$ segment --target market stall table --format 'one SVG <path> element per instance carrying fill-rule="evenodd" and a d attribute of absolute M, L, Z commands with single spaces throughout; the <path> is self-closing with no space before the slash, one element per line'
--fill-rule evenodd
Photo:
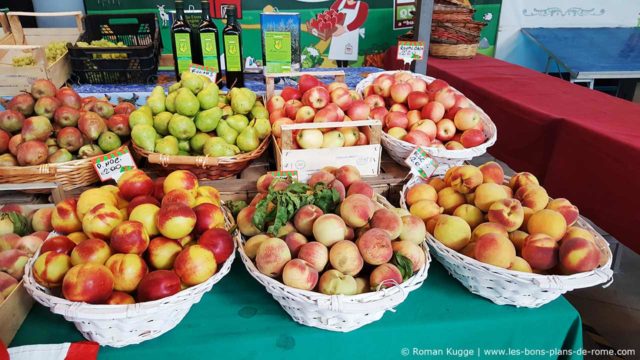
<path fill-rule="evenodd" d="M 446 351 L 472 351 L 472 357 L 477 357 L 478 350 L 482 351 L 481 357 L 491 357 L 486 351 L 497 349 L 517 351 L 547 351 L 546 355 L 532 356 L 531 359 L 550 359 L 549 351 L 576 351 L 582 347 L 581 320 L 576 310 L 562 297 L 538 309 L 519 308 L 496 305 L 483 298 L 470 293 L 454 279 L 437 263 L 432 263 L 427 280 L 423 286 L 410 294 L 406 301 L 399 306 L 396 313 L 387 312 L 381 320 L 349 333 L 337 333 L 303 326 L 294 322 L 277 303 L 246 271 L 237 259 L 232 271 L 194 306 L 182 322 L 170 332 L 156 339 L 123 348 L 100 348 L 99 359 L 192 359 L 209 357 L 217 358 L 267 359 L 292 358 L 317 359 L 342 358 L 365 359 L 384 359 L 401 358 L 406 348 L 414 355 L 414 348 L 429 351 L 442 351 L 445 356 L 457 358 Z M 39 305 L 35 305 L 10 346 L 67 342 L 84 340 L 72 324 Z"/>

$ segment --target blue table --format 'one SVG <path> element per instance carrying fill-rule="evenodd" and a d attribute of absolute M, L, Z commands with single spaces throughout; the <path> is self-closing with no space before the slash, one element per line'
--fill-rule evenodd
<path fill-rule="evenodd" d="M 552 61 L 570 73 L 572 82 L 587 82 L 592 90 L 595 79 L 629 79 L 640 78 L 640 28 L 606 28 L 523 28 L 522 32 L 526 35 L 546 52 L 548 56 L 545 72 L 547 72 Z"/>

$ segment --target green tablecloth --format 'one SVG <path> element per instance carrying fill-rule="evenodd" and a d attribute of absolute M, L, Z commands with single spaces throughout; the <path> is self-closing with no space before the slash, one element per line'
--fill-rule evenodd
<path fill-rule="evenodd" d="M 538 310 L 496 305 L 485 299 L 470 293 L 454 279 L 436 262 L 432 263 L 427 280 L 423 286 L 410 294 L 407 300 L 397 308 L 397 313 L 387 312 L 381 320 L 349 333 L 336 333 L 303 326 L 293 322 L 279 305 L 246 271 L 237 258 L 232 271 L 194 306 L 182 322 L 170 332 L 153 340 L 119 349 L 105 347 L 100 349 L 99 359 L 286 359 L 384 359 L 425 358 L 436 353 L 436 358 L 475 358 L 522 358 L 529 351 L 547 351 L 547 355 L 525 356 L 529 359 L 550 359 L 548 351 L 569 350 L 576 351 L 582 347 L 581 320 L 576 310 L 562 297 Z M 32 344 L 70 342 L 84 340 L 73 324 L 36 304 L 10 346 Z M 502 357 L 488 352 L 493 350 L 506 351 Z M 559 358 L 581 358 L 579 355 Z"/>

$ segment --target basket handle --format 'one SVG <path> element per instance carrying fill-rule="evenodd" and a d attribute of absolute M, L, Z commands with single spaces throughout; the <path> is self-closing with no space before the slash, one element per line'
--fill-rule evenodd
<path fill-rule="evenodd" d="M 78 11 L 73 11 L 71 12 L 8 12 L 6 15 L 9 21 L 11 32 L 13 33 L 16 44 L 24 44 L 25 42 L 24 30 L 19 18 L 20 16 L 41 17 L 61 17 L 74 16 L 76 19 L 76 25 L 77 29 L 80 33 L 84 32 L 84 28 L 82 20 L 83 16 L 82 12 Z"/>
<path fill-rule="evenodd" d="M 202 167 L 206 167 L 217 166 L 219 162 L 218 157 L 200 156 L 169 155 L 156 153 L 152 153 L 148 155 L 147 159 L 149 163 L 158 164 L 167 167 L 169 164 L 174 165 L 185 165 Z"/>

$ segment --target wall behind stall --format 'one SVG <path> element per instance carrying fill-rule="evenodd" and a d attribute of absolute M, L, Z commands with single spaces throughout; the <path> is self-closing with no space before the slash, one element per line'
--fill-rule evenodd
<path fill-rule="evenodd" d="M 544 70 L 547 57 L 544 51 L 521 33 L 520 29 L 530 27 L 627 27 L 640 26 L 640 1 L 635 0 L 508 0 L 502 4 L 496 47 L 496 57 L 517 64 L 540 71 Z"/>
<path fill-rule="evenodd" d="M 75 11 L 85 11 L 83 1 L 81 0 L 33 0 L 34 12 L 52 12 Z M 42 17 L 37 19 L 38 27 L 76 27 L 76 22 L 74 17 Z"/>

